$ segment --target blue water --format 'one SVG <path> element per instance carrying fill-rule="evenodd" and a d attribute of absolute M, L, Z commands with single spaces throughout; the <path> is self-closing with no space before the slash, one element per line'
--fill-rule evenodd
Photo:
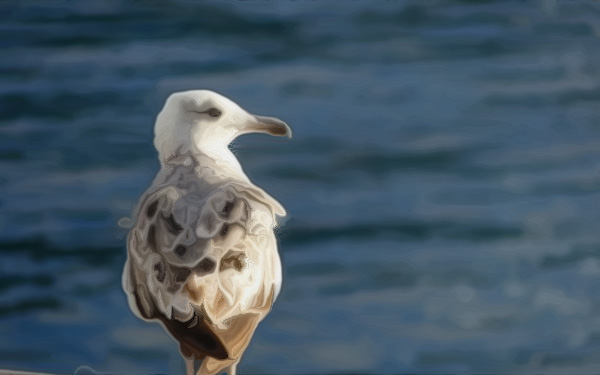
<path fill-rule="evenodd" d="M 243 374 L 344 374 L 562 373 L 594 374 L 600 372 L 600 94 L 600 3 L 591 1 L 471 2 L 208 2 L 107 1 L 95 2 L 61 1 L 0 2 L 0 244 L 0 368 L 70 373 L 82 365 L 118 374 L 182 374 L 184 367 L 175 344 L 158 325 L 141 322 L 130 313 L 120 283 L 126 230 L 117 225 L 128 214 L 159 168 L 151 138 L 154 119 L 170 92 L 205 87 L 228 96 L 253 113 L 281 117 L 294 129 L 293 141 L 252 134 L 238 140 L 233 148 L 252 179 L 284 204 L 290 214 L 279 234 L 285 271 L 283 291 L 272 312 L 260 326 L 240 368 Z"/>

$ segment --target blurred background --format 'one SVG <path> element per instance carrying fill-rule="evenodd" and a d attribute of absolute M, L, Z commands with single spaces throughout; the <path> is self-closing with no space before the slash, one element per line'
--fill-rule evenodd
<path fill-rule="evenodd" d="M 600 185 L 600 3 L 592 1 L 462 2 L 447 1 L 367 2 L 263 2 L 103 1 L 60 1 L 1 2 L 0 117 L 0 368 L 71 373 L 80 365 L 119 374 L 181 374 L 185 368 L 174 343 L 159 325 L 141 322 L 130 312 L 120 285 L 126 231 L 117 222 L 128 215 L 159 168 L 152 142 L 154 119 L 170 92 L 208 87 L 229 97 L 252 113 L 282 117 L 294 130 L 293 141 L 259 135 L 241 137 L 232 147 L 253 180 L 283 203 L 290 213 L 279 233 L 285 272 L 284 289 L 270 316 L 261 324 L 240 368 L 243 374 L 305 374 L 600 373 Z"/>

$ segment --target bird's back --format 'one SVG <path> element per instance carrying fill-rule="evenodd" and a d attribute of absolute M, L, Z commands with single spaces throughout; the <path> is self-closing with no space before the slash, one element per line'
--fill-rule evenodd
<path fill-rule="evenodd" d="M 273 230 L 276 223 L 274 214 L 282 207 L 271 197 L 248 181 L 218 178 L 214 172 L 206 171 L 197 159 L 188 157 L 185 163 L 175 163 L 163 169 L 147 192 L 141 198 L 135 216 L 136 223 L 128 235 L 128 260 L 125 267 L 123 281 L 132 310 L 143 319 L 158 319 L 180 343 L 183 354 L 201 359 L 207 356 L 220 360 L 239 358 L 247 345 L 257 324 L 268 313 L 281 285 L 281 267 Z"/>

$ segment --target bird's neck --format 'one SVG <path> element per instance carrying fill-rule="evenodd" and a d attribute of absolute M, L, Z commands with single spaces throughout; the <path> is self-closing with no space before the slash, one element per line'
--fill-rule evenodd
<path fill-rule="evenodd" d="M 211 167 L 218 171 L 226 172 L 233 178 L 246 180 L 247 178 L 238 160 L 227 146 L 232 142 L 236 135 L 236 130 L 232 128 L 203 128 L 197 127 L 193 129 L 192 138 L 191 151 L 199 165 L 212 164 Z"/>
<path fill-rule="evenodd" d="M 174 144 L 178 145 L 176 149 L 166 147 L 166 149 L 171 151 L 171 156 L 167 156 L 163 163 L 173 166 L 176 165 L 188 165 L 192 160 L 198 177 L 207 180 L 228 180 L 249 181 L 243 170 L 238 160 L 228 147 L 228 144 L 235 138 L 237 131 L 232 128 L 208 128 L 194 127 L 191 135 L 184 135 L 182 139 L 175 139 Z M 169 155 L 163 151 L 163 155 Z"/>
<path fill-rule="evenodd" d="M 182 153 L 172 157 L 162 162 L 162 171 L 170 176 L 176 168 L 183 167 L 180 171 L 189 171 L 187 173 L 193 173 L 198 178 L 210 184 L 218 184 L 224 181 L 237 181 L 250 182 L 237 159 L 227 147 L 221 150 L 207 149 L 201 151 L 194 151 Z"/>
<path fill-rule="evenodd" d="M 238 160 L 228 147 L 219 145 L 220 146 L 208 147 L 203 147 L 201 151 L 194 152 L 192 156 L 193 156 L 199 166 L 212 168 L 219 172 L 224 172 L 233 179 L 243 180 L 247 180 L 247 177 L 244 172 L 241 165 Z"/>

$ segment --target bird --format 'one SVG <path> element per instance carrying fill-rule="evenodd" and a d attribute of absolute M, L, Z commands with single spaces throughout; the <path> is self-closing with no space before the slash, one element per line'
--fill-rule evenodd
<path fill-rule="evenodd" d="M 229 145 L 238 136 L 250 133 L 264 133 L 276 136 L 292 136 L 292 131 L 286 123 L 276 118 L 250 114 L 228 98 L 208 89 L 171 93 L 157 117 L 154 129 L 154 143 L 160 163 L 160 169 L 150 186 L 141 196 L 132 216 L 132 225 L 127 237 L 127 259 L 124 266 L 122 280 L 129 306 L 135 315 L 144 320 L 159 322 L 178 343 L 180 352 L 185 359 L 187 375 L 236 374 L 238 364 L 258 325 L 270 311 L 282 285 L 282 269 L 275 232 L 287 211 L 278 201 L 249 179 Z"/>

